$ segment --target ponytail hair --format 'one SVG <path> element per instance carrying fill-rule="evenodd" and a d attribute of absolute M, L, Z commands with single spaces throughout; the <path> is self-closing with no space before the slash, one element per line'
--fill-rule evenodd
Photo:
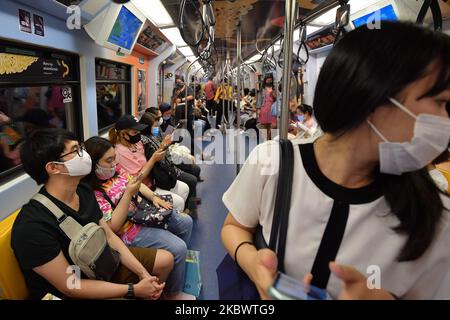
<path fill-rule="evenodd" d="M 114 145 L 119 144 L 121 139 L 119 134 L 120 132 L 121 131 L 117 131 L 114 127 L 110 129 L 108 133 L 109 139 L 110 142 Z"/>

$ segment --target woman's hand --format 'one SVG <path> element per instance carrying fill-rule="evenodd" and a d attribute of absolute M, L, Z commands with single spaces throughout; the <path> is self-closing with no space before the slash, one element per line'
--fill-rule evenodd
<path fill-rule="evenodd" d="M 298 135 L 299 131 L 295 123 L 296 122 L 291 121 L 291 122 L 288 128 L 289 130 L 288 132 L 296 136 Z"/>
<path fill-rule="evenodd" d="M 133 196 L 138 192 L 142 182 L 142 178 L 133 178 L 133 179 L 129 181 L 126 188 L 125 193 L 131 196 Z"/>
<path fill-rule="evenodd" d="M 262 300 L 269 300 L 271 299 L 268 293 L 269 288 L 271 287 L 275 280 L 277 272 L 277 267 L 278 263 L 276 254 L 272 250 L 266 249 L 262 249 L 257 251 L 256 255 L 255 262 L 251 271 L 250 277 L 255 284 Z"/>
<path fill-rule="evenodd" d="M 367 284 L 367 278 L 357 270 L 351 266 L 339 265 L 333 262 L 331 262 L 329 266 L 332 273 L 337 277 L 343 282 L 343 288 L 338 298 L 340 300 L 395 300 L 394 296 L 385 290 L 381 289 L 370 289 Z"/>
<path fill-rule="evenodd" d="M 173 208 L 172 204 L 163 200 L 157 196 L 155 195 L 152 200 L 153 204 L 158 208 L 170 209 L 174 209 Z"/>
<path fill-rule="evenodd" d="M 172 142 L 172 136 L 173 135 L 169 134 L 165 136 L 161 144 L 161 146 L 166 146 L 171 144 Z"/>
<path fill-rule="evenodd" d="M 155 164 L 160 161 L 163 160 L 165 155 L 166 151 L 161 149 L 157 149 L 153 154 L 150 160 L 152 162 Z"/>
<path fill-rule="evenodd" d="M 158 279 L 157 277 L 151 276 L 143 279 L 137 284 L 134 286 L 135 292 L 135 297 L 150 300 L 157 300 L 161 296 L 164 286 L 165 288 L 165 283 L 159 284 Z"/>

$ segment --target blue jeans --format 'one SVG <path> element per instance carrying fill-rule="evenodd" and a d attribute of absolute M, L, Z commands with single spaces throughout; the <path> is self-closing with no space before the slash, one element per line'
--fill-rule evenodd
<path fill-rule="evenodd" d="M 168 230 L 157 228 L 143 227 L 136 237 L 128 245 L 133 247 L 154 248 L 168 250 L 174 257 L 174 267 L 166 282 L 165 292 L 169 294 L 174 294 L 182 291 L 184 285 L 185 267 L 185 263 L 187 251 L 187 245 L 190 240 L 193 226 L 193 222 L 191 217 L 183 213 L 174 212 L 171 217 L 168 223 Z"/>

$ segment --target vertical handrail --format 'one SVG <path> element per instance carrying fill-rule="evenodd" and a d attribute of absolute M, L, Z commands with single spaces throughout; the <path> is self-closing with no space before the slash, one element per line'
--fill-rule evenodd
<path fill-rule="evenodd" d="M 290 85 L 292 68 L 293 44 L 293 35 L 296 15 L 297 1 L 295 0 L 286 0 L 286 7 L 285 9 L 286 15 L 284 33 L 285 33 L 283 51 L 283 57 L 284 61 L 283 70 L 283 90 L 281 114 L 281 118 L 280 139 L 287 139 L 288 134 L 289 118 L 289 107 Z"/>
<path fill-rule="evenodd" d="M 236 107 L 237 127 L 238 133 L 239 134 L 235 135 L 236 139 L 235 147 L 236 147 L 235 157 L 236 169 L 236 173 L 238 174 L 240 170 L 240 166 L 239 162 L 240 158 L 240 129 L 241 121 L 240 116 L 240 112 L 241 90 L 242 92 L 241 83 L 241 62 L 242 58 L 241 35 L 241 23 L 239 22 L 237 30 L 237 92 L 237 103 Z"/>

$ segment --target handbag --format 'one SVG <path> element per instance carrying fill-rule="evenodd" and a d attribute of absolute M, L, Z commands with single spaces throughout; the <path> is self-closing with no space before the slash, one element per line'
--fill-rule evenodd
<path fill-rule="evenodd" d="M 283 177 L 283 179 L 278 179 L 274 212 L 269 244 L 267 244 L 263 236 L 263 230 L 261 225 L 257 226 L 253 239 L 253 243 L 257 249 L 269 248 L 277 253 L 278 263 L 278 268 L 282 273 L 284 270 L 284 259 L 290 206 L 292 189 L 294 159 L 292 143 L 288 140 L 280 140 L 280 162 L 279 177 Z M 258 300 L 260 297 L 256 287 L 244 271 L 237 265 L 231 256 L 227 254 L 218 267 L 216 271 L 218 279 L 219 295 L 219 300 Z"/>
<path fill-rule="evenodd" d="M 148 227 L 159 228 L 167 230 L 169 221 L 173 213 L 173 209 L 158 208 L 149 201 L 140 193 L 139 194 L 141 201 L 138 201 L 137 197 L 133 196 L 132 200 L 137 208 L 133 211 L 129 212 L 127 217 L 129 221 L 135 224 L 142 225 Z M 171 195 L 154 195 L 159 197 L 163 200 L 172 204 L 173 206 L 173 199 Z M 102 191 L 103 196 L 110 204 L 113 210 L 117 207 L 107 194 L 106 192 Z"/>
<path fill-rule="evenodd" d="M 280 105 L 280 103 L 278 99 L 272 104 L 271 109 L 271 116 L 274 117 L 278 117 L 279 113 Z"/>
<path fill-rule="evenodd" d="M 141 197 L 142 199 L 139 203 L 135 202 L 137 209 L 133 212 L 129 212 L 128 216 L 128 220 L 135 224 L 143 225 L 147 227 L 159 228 L 167 230 L 169 221 L 173 213 L 173 209 L 158 208 L 151 203 L 146 199 Z M 160 196 L 163 200 L 169 202 L 173 205 L 173 200 L 171 195 L 163 195 L 165 196 Z"/>

